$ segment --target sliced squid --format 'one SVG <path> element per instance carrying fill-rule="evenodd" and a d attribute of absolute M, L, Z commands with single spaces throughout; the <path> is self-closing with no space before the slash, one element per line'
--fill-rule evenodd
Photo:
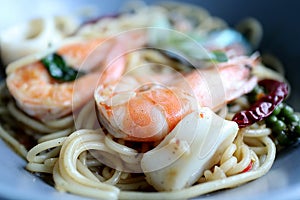
<path fill-rule="evenodd" d="M 191 113 L 181 120 L 178 124 L 165 138 L 157 147 L 145 153 L 141 161 L 141 166 L 143 171 L 146 175 L 146 181 L 159 191 L 168 191 L 179 190 L 192 185 L 203 175 L 204 170 L 209 169 L 214 165 L 217 164 L 225 149 L 232 143 L 238 132 L 238 126 L 235 122 L 226 120 L 217 115 L 208 108 L 202 108 L 197 112 Z"/>

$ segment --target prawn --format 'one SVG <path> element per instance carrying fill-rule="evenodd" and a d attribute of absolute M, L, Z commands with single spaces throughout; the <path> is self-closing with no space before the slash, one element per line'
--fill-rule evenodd
<path fill-rule="evenodd" d="M 177 124 L 183 117 L 201 107 L 208 107 L 215 111 L 219 109 L 228 102 L 252 90 L 257 82 L 257 78 L 251 75 L 251 68 L 256 65 L 256 58 L 241 56 L 220 64 L 217 68 L 212 67 L 200 70 L 195 70 L 187 74 L 171 78 L 166 76 L 166 81 L 161 81 L 161 77 L 152 79 L 146 76 L 140 78 L 130 75 L 124 75 L 118 80 L 113 83 L 105 85 L 100 84 L 96 90 L 94 96 L 97 107 L 99 121 L 114 137 L 132 141 L 143 141 L 147 142 L 158 141 L 164 138 Z"/>
<path fill-rule="evenodd" d="M 70 82 L 60 82 L 51 77 L 42 62 L 38 61 L 18 67 L 8 74 L 6 81 L 8 89 L 16 101 L 19 108 L 29 115 L 43 121 L 55 119 L 59 118 L 68 114 L 85 104 L 88 100 L 92 98 L 99 77 L 101 77 L 101 82 L 104 83 L 115 78 L 120 76 L 123 72 L 125 61 L 124 56 L 119 56 L 129 48 L 142 46 L 143 42 L 139 41 L 138 43 L 132 42 L 133 36 L 128 36 L 126 41 L 125 36 L 115 39 L 111 39 L 107 42 L 106 38 L 94 39 L 83 42 L 71 43 L 61 47 L 55 52 L 63 57 L 68 65 L 72 65 L 72 68 L 76 68 L 86 72 L 86 74 Z M 121 57 L 111 64 L 111 60 L 117 56 Z M 131 41 L 130 47 L 125 44 Z M 109 66 L 109 73 L 107 73 L 106 67 Z M 105 48 L 101 47 L 102 43 L 104 43 Z M 96 56 L 90 56 L 92 52 Z"/>

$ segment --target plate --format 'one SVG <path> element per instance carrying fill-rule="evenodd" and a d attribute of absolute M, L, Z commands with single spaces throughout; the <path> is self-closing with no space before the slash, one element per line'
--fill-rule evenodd
<path fill-rule="evenodd" d="M 288 4 L 281 4 L 280 2 L 255 0 L 250 3 L 234 0 L 229 0 L 221 4 L 215 0 L 210 1 L 186 1 L 190 3 L 200 4 L 208 9 L 214 15 L 224 16 L 224 20 L 234 23 L 243 16 L 255 16 L 262 21 L 268 37 L 264 37 L 263 47 L 268 50 L 274 49 L 274 53 L 288 65 L 287 76 L 291 83 L 293 90 L 291 103 L 299 110 L 300 106 L 298 101 L 300 82 L 297 71 L 296 64 L 299 64 L 298 59 L 299 45 L 299 34 L 295 34 L 299 28 L 294 31 L 289 31 L 299 17 L 295 16 L 299 7 L 299 3 L 291 2 Z M 276 160 L 270 171 L 265 176 L 236 188 L 224 190 L 201 196 L 195 199 L 215 200 L 228 199 L 234 200 L 239 199 L 249 200 L 256 199 L 270 199 L 274 200 L 289 199 L 300 199 L 300 172 L 299 168 L 300 158 L 300 148 L 292 148 L 278 155 Z M 86 198 L 66 193 L 59 192 L 54 188 L 41 180 L 33 174 L 25 170 L 26 161 L 20 157 L 0 139 L 0 153 L 1 157 L 0 172 L 0 199 L 27 199 L 33 200 L 38 199 L 51 200 L 56 199 L 69 200 L 82 200 Z M 53 0 L 55 1 L 38 1 L 12 0 L 10 1 L 1 2 L 0 15 L 0 30 L 5 28 L 11 25 L 34 17 L 51 15 L 56 14 L 71 14 L 82 12 L 89 12 L 91 17 L 96 13 L 106 14 L 114 12 L 120 5 L 122 1 L 114 0 L 110 0 L 108 4 L 102 1 L 92 0 L 77 2 L 69 0 L 65 1 Z M 274 7 L 272 12 L 266 10 L 271 3 Z M 279 14 L 282 16 L 280 21 L 272 18 Z M 27 12 L 33 5 L 35 6 L 33 12 Z M 11 10 L 19 14 L 16 16 L 10 14 Z M 232 12 L 233 7 L 240 8 Z M 285 33 L 289 33 L 288 38 Z"/>

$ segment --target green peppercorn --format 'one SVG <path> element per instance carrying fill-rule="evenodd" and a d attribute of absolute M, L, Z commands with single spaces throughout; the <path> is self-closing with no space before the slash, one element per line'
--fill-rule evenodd
<path fill-rule="evenodd" d="M 288 123 L 295 123 L 299 122 L 299 118 L 297 114 L 294 113 L 294 114 L 287 116 L 285 120 L 287 124 Z"/>
<path fill-rule="evenodd" d="M 281 110 L 281 106 L 278 105 L 278 107 L 277 105 L 272 113 L 272 115 L 273 115 L 277 116 L 280 112 Z"/>
<path fill-rule="evenodd" d="M 278 119 L 275 115 L 271 115 L 266 119 L 266 123 L 271 126 L 275 123 L 276 123 Z"/>
<path fill-rule="evenodd" d="M 298 138 L 299 136 L 300 138 L 300 124 L 299 124 L 294 127 L 294 131 Z"/>
<path fill-rule="evenodd" d="M 273 131 L 278 133 L 285 130 L 286 129 L 286 125 L 283 121 L 278 119 L 273 125 L 272 129 Z"/>
<path fill-rule="evenodd" d="M 284 118 L 289 118 L 290 116 L 294 114 L 294 112 L 293 108 L 288 105 L 285 105 L 281 110 L 280 115 L 286 117 Z"/>
<path fill-rule="evenodd" d="M 279 144 L 279 145 L 284 146 L 289 145 L 291 142 L 287 135 L 286 135 L 284 131 L 281 131 L 277 136 L 276 138 Z"/>

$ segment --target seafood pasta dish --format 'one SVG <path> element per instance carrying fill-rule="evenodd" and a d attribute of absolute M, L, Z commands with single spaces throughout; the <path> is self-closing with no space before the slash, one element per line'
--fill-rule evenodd
<path fill-rule="evenodd" d="M 141 2 L 137 4 L 128 4 L 118 13 L 83 22 L 71 17 L 62 16 L 34 19 L 1 32 L 1 59 L 5 67 L 6 77 L 1 83 L 0 102 L 0 137 L 17 153 L 28 162 L 24 169 L 33 173 L 60 191 L 97 199 L 188 199 L 223 189 L 229 189 L 259 178 L 269 171 L 278 153 L 289 146 L 297 144 L 300 133 L 299 114 L 285 101 L 290 91 L 288 82 L 281 72 L 282 67 L 274 56 L 267 60 L 257 51 L 264 29 L 256 19 L 248 18 L 230 28 L 224 20 L 213 16 L 201 7 L 169 2 L 155 5 L 147 5 Z"/>

